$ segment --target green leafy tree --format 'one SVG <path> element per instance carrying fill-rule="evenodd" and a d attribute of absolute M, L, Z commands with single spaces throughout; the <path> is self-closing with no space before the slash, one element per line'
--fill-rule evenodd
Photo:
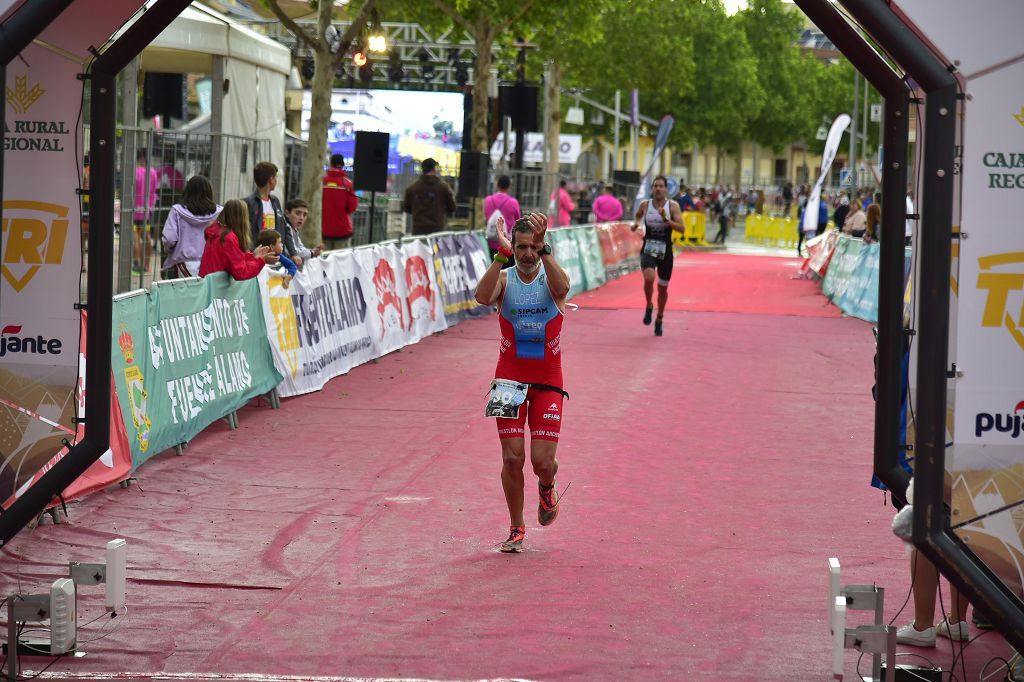
<path fill-rule="evenodd" d="M 327 34 L 335 13 L 334 2 L 310 0 L 310 6 L 316 10 L 317 21 L 315 27 L 301 26 L 284 11 L 277 0 L 265 0 L 273 13 L 298 41 L 306 46 L 313 53 L 314 69 L 311 90 L 311 107 L 307 150 L 303 165 L 302 196 L 309 206 L 309 218 L 303 228 L 301 237 L 306 244 L 319 244 L 322 237 L 321 218 L 321 183 L 327 147 L 327 133 L 330 122 L 331 110 L 330 98 L 335 74 L 353 42 L 363 31 L 377 0 L 364 0 L 358 8 L 349 5 L 346 18 L 351 22 L 343 35 L 332 42 Z"/>
<path fill-rule="evenodd" d="M 456 28 L 464 31 L 474 42 L 475 49 L 473 94 L 474 102 L 472 115 L 471 148 L 475 151 L 488 152 L 490 145 L 487 102 L 491 81 L 495 42 L 511 28 L 515 26 L 538 4 L 538 0 L 526 0 L 521 3 L 510 3 L 497 0 L 431 0 L 426 5 L 434 7 L 452 22 Z M 410 0 L 404 5 L 409 15 L 415 16 L 425 11 L 424 3 Z"/>
<path fill-rule="evenodd" d="M 697 62 L 691 91 L 681 98 L 676 105 L 679 124 L 678 144 L 694 144 L 713 145 L 722 152 L 739 152 L 741 143 L 751 134 L 751 122 L 759 116 L 766 96 L 758 76 L 757 60 L 737 17 L 728 17 L 721 3 L 709 1 L 698 6 L 698 16 L 691 29 Z"/>
<path fill-rule="evenodd" d="M 794 41 L 802 26 L 801 14 L 786 10 L 781 0 L 752 0 L 746 9 L 737 14 L 738 23 L 745 34 L 757 63 L 757 76 L 764 92 L 763 103 L 758 112 L 749 120 L 748 129 L 751 139 L 778 152 L 792 142 L 812 135 L 818 124 L 813 113 L 814 91 L 817 62 L 812 56 L 804 55 Z"/>
<path fill-rule="evenodd" d="M 552 117 L 549 121 L 549 145 L 556 145 L 560 131 L 562 110 L 558 97 L 561 87 L 585 92 L 591 98 L 611 105 L 618 89 L 627 103 L 631 89 L 638 89 L 642 110 L 653 116 L 674 112 L 680 97 L 692 92 L 696 63 L 693 37 L 686 28 L 693 23 L 698 13 L 698 3 L 639 2 L 634 4 L 605 0 L 588 4 L 585 15 L 562 12 L 537 26 L 534 39 L 541 47 L 540 56 L 552 62 L 549 100 Z M 614 120 L 610 117 L 602 125 L 585 124 L 581 130 L 587 135 L 613 136 Z M 674 128 L 673 139 L 679 136 L 678 128 Z"/>

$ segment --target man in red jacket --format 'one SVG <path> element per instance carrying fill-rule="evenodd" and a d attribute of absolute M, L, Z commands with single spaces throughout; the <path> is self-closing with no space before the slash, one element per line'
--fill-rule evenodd
<path fill-rule="evenodd" d="M 330 157 L 330 165 L 322 181 L 322 231 L 323 241 L 327 250 L 347 248 L 351 245 L 353 230 L 351 217 L 358 205 L 358 198 L 354 192 L 352 182 L 348 178 L 344 170 L 344 155 L 336 154 Z"/>

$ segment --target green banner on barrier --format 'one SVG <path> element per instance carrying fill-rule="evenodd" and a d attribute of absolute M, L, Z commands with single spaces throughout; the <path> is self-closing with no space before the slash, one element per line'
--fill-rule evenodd
<path fill-rule="evenodd" d="M 151 291 L 114 300 L 112 340 L 112 365 L 118 398 L 131 447 L 133 471 L 153 455 L 191 439 L 212 422 L 243 406 L 251 398 L 271 391 L 282 379 L 274 366 L 256 279 L 238 282 L 223 272 L 198 280 L 172 280 L 161 283 Z"/>
<path fill-rule="evenodd" d="M 835 303 L 845 314 L 870 322 L 877 322 L 878 312 L 879 243 L 861 243 L 857 259 L 852 272 L 850 280 L 842 296 L 836 298 Z"/>
<path fill-rule="evenodd" d="M 605 283 L 606 279 L 606 273 L 600 244 L 596 229 L 592 226 L 586 226 L 572 231 L 577 242 L 582 266 L 585 276 L 587 289 L 593 289 Z"/>
<path fill-rule="evenodd" d="M 846 290 L 852 279 L 857 265 L 862 244 L 862 240 L 845 237 L 840 237 L 822 285 L 822 292 L 833 302 L 840 300 L 846 294 Z"/>
<path fill-rule="evenodd" d="M 574 235 L 575 229 L 559 229 L 550 231 L 548 235 L 554 252 L 554 256 L 559 264 L 569 276 L 570 284 L 570 289 L 567 299 L 587 290 L 587 283 L 579 250 L 578 242 Z"/>

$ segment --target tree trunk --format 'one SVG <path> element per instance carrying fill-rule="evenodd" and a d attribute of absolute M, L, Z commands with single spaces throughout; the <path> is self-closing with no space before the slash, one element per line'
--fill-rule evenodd
<path fill-rule="evenodd" d="M 562 118 L 560 100 L 561 66 L 556 59 L 550 63 L 544 86 L 547 90 L 547 109 L 545 113 L 548 118 L 547 125 L 547 137 L 545 141 L 547 148 L 547 162 L 544 168 L 544 183 L 547 191 L 544 198 L 549 198 L 559 187 L 559 171 L 560 167 L 559 156 L 561 122 Z M 555 215 L 551 218 L 557 218 L 558 209 L 556 201 Z"/>
<path fill-rule="evenodd" d="M 336 65 L 334 55 L 328 50 L 316 50 L 314 54 L 315 71 L 311 91 L 311 109 L 307 147 L 303 166 L 302 197 L 309 205 L 309 217 L 303 227 L 301 236 L 304 243 L 311 247 L 320 244 L 322 240 L 321 215 L 322 179 L 325 162 L 327 133 L 331 115 L 331 95 Z"/>
<path fill-rule="evenodd" d="M 743 152 L 743 144 L 742 142 L 738 144 L 736 156 L 736 166 L 734 172 L 734 187 L 737 192 L 740 190 L 742 183 L 742 174 Z"/>
<path fill-rule="evenodd" d="M 493 57 L 492 52 L 494 36 L 494 28 L 490 19 L 485 17 L 480 19 L 474 30 L 474 36 L 476 55 L 474 66 L 474 74 L 471 142 L 471 150 L 478 152 L 488 153 L 490 148 L 488 120 L 489 106 L 489 94 Z"/>

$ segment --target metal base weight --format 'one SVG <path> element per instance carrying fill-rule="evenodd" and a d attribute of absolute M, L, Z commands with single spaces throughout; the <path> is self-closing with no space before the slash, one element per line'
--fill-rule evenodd
<path fill-rule="evenodd" d="M 921 668 L 910 665 L 897 664 L 893 671 L 894 674 L 892 678 L 888 677 L 889 672 L 887 664 L 883 664 L 881 680 L 885 682 L 920 682 L 923 680 L 929 682 L 942 682 L 943 678 L 943 670 L 939 668 Z"/>
<path fill-rule="evenodd" d="M 18 645 L 17 649 L 19 657 L 42 657 L 65 656 L 76 658 L 81 658 L 86 656 L 88 652 L 80 651 L 76 651 L 57 654 L 50 653 L 50 641 L 45 639 L 34 639 L 26 638 L 18 641 Z M 8 657 L 8 644 L 4 643 L 0 651 L 0 655 Z"/>

